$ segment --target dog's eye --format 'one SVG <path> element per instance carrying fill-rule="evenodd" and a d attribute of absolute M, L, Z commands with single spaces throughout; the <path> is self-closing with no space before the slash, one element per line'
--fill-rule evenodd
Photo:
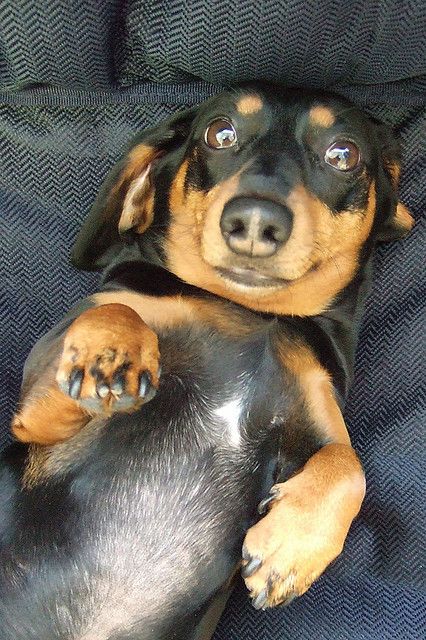
<path fill-rule="evenodd" d="M 340 171 L 349 171 L 355 169 L 359 164 L 361 158 L 359 148 L 352 142 L 343 140 L 334 142 L 327 150 L 324 157 L 325 162 L 334 168 Z"/>
<path fill-rule="evenodd" d="M 208 146 L 214 149 L 222 149 L 234 146 L 237 142 L 237 135 L 234 126 L 227 120 L 220 118 L 210 123 L 205 132 L 205 141 Z"/>

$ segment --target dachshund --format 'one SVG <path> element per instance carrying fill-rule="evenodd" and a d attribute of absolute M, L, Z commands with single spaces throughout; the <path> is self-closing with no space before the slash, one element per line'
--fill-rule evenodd
<path fill-rule="evenodd" d="M 400 163 L 398 146 L 389 130 L 337 95 L 246 82 L 137 135 L 107 179 L 74 245 L 71 262 L 81 269 L 105 271 L 99 292 L 78 303 L 64 319 L 35 345 L 25 365 L 20 402 L 11 425 L 16 441 L 3 455 L 0 466 L 1 505 L 0 636 L 4 640 L 205 640 L 211 637 L 240 567 L 256 610 L 285 604 L 304 593 L 341 551 L 351 523 L 359 511 L 365 492 L 365 477 L 342 416 L 353 369 L 358 330 L 371 276 L 372 255 L 376 242 L 402 239 L 414 225 L 410 213 L 397 197 Z"/>

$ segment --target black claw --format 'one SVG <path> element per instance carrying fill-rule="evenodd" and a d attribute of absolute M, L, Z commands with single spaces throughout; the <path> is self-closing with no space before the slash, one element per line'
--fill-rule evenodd
<path fill-rule="evenodd" d="M 269 505 L 277 498 L 278 494 L 279 493 L 277 489 L 273 488 L 269 491 L 269 495 L 260 502 L 258 506 L 258 512 L 261 516 L 262 515 L 266 512 Z"/>
<path fill-rule="evenodd" d="M 257 571 L 257 569 L 261 566 L 262 562 L 261 558 L 254 557 L 244 566 L 242 567 L 241 572 L 243 578 L 247 578 Z"/>
<path fill-rule="evenodd" d="M 244 545 L 243 544 L 242 551 L 242 557 L 245 561 L 249 562 L 252 558 L 251 554 L 249 553 L 246 546 Z"/>
<path fill-rule="evenodd" d="M 295 592 L 292 592 L 279 606 L 283 608 L 284 608 L 290 605 L 298 596 L 299 595 Z"/>
<path fill-rule="evenodd" d="M 139 396 L 141 397 L 145 397 L 148 393 L 150 389 L 152 380 L 151 375 L 148 371 L 146 371 L 140 375 L 139 388 Z"/>
<path fill-rule="evenodd" d="M 267 590 L 266 588 L 262 590 L 252 602 L 252 606 L 257 610 L 259 610 L 263 608 L 266 603 L 267 599 Z"/>
<path fill-rule="evenodd" d="M 125 384 L 126 380 L 125 377 L 121 371 L 117 371 L 114 375 L 112 379 L 111 387 L 110 387 L 112 392 L 117 395 L 121 395 L 124 393 L 125 389 Z"/>
<path fill-rule="evenodd" d="M 110 388 L 109 387 L 104 381 L 101 381 L 97 383 L 96 388 L 97 395 L 101 398 L 105 398 L 110 392 Z"/>
<path fill-rule="evenodd" d="M 83 369 L 79 368 L 74 368 L 71 372 L 69 379 L 69 383 L 68 392 L 71 398 L 75 400 L 79 398 L 81 390 L 82 383 L 84 375 Z"/>
<path fill-rule="evenodd" d="M 258 512 L 261 516 L 262 515 L 266 512 L 269 505 L 269 504 L 275 500 L 275 496 L 269 496 L 261 501 L 258 506 Z"/>

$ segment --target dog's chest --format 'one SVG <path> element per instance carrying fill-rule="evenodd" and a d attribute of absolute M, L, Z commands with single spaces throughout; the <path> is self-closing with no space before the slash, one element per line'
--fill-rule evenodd
<path fill-rule="evenodd" d="M 240 558 L 244 533 L 255 519 L 257 505 L 272 484 L 277 451 L 277 435 L 273 423 L 274 416 L 285 411 L 285 391 L 280 368 L 266 336 L 257 336 L 250 340 L 232 340 L 207 330 L 177 332 L 160 337 L 163 372 L 159 391 L 154 398 L 134 414 L 114 416 L 87 461 L 85 473 L 73 481 L 72 493 L 85 509 L 78 521 L 84 543 L 80 560 L 88 577 L 81 603 L 81 619 L 92 619 L 91 634 L 80 639 L 107 638 L 110 632 L 136 625 L 142 638 L 158 638 L 160 634 L 143 635 L 149 626 L 156 627 L 170 603 L 187 612 L 207 601 L 229 577 Z M 110 617 L 109 611 L 121 612 L 119 617 Z"/>
<path fill-rule="evenodd" d="M 202 414 L 204 422 L 211 423 L 211 434 L 223 438 L 223 443 L 238 447 L 251 438 L 250 425 L 258 432 L 267 429 L 277 413 L 283 413 L 288 402 L 288 386 L 285 379 L 285 373 L 275 351 L 275 346 L 268 331 L 238 338 L 231 338 L 211 329 L 190 328 L 184 331 L 176 331 L 160 336 L 160 350 L 163 360 L 163 378 L 159 393 L 158 401 L 164 407 L 172 405 L 177 409 L 182 408 L 184 416 L 188 414 Z M 217 435 L 215 427 L 219 423 L 222 427 Z"/>
<path fill-rule="evenodd" d="M 244 390 L 239 391 L 237 390 L 233 397 L 217 407 L 214 411 L 215 416 L 223 425 L 223 436 L 224 444 L 233 447 L 239 448 L 242 443 L 242 439 L 241 424 L 244 417 L 245 410 L 247 403 L 247 398 Z"/>

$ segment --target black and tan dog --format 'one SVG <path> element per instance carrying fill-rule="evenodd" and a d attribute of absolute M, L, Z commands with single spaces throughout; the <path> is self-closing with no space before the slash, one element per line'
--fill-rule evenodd
<path fill-rule="evenodd" d="M 1 499 L 0 636 L 2 640 L 149 640 L 210 638 L 242 553 L 243 573 L 256 609 L 277 605 L 305 592 L 342 549 L 350 525 L 359 510 L 365 491 L 364 477 L 341 414 L 352 372 L 357 331 L 370 273 L 370 258 L 376 241 L 400 238 L 412 227 L 412 217 L 396 198 L 399 167 L 397 148 L 388 132 L 341 98 L 249 85 L 224 93 L 139 136 L 108 179 L 74 248 L 73 263 L 88 270 L 107 266 L 102 291 L 83 302 L 35 346 L 26 364 L 20 407 L 13 424 L 14 436 L 31 446 L 13 445 L 1 462 Z"/>

